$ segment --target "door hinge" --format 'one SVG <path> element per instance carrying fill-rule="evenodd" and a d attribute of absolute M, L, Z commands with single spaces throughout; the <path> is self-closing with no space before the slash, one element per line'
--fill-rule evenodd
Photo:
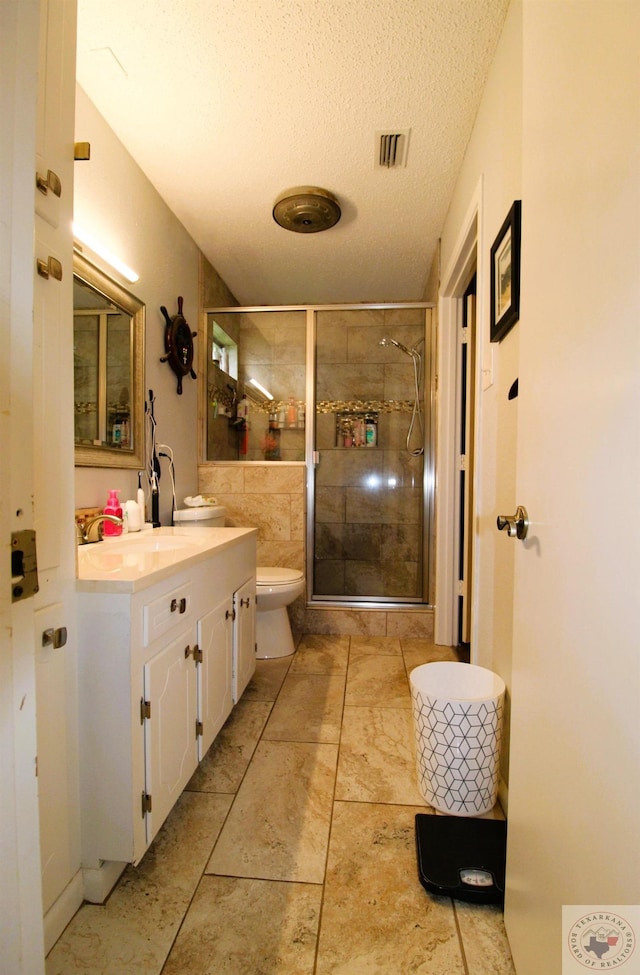
<path fill-rule="evenodd" d="M 462 326 L 460 330 L 460 340 L 461 344 L 468 344 L 469 338 L 469 331 L 468 326 Z"/>
<path fill-rule="evenodd" d="M 150 794 L 143 792 L 141 798 L 141 805 L 142 817 L 144 818 L 145 815 L 152 812 L 152 798 Z"/>
<path fill-rule="evenodd" d="M 151 719 L 151 701 L 145 701 L 142 697 L 140 700 L 140 720 L 142 725 L 145 719 Z"/>
<path fill-rule="evenodd" d="M 203 663 L 203 652 L 197 643 L 193 648 L 192 654 L 195 663 Z"/>
<path fill-rule="evenodd" d="M 196 738 L 199 737 L 203 736 L 203 732 L 204 730 L 202 721 L 196 721 Z"/>
<path fill-rule="evenodd" d="M 459 471 L 467 471 L 467 455 L 461 454 L 459 457 Z"/>

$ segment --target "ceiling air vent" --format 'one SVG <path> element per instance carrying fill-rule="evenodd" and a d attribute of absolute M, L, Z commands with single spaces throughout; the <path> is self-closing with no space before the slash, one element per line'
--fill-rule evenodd
<path fill-rule="evenodd" d="M 376 167 L 389 169 L 406 166 L 410 129 L 405 130 L 386 130 L 376 132 Z"/>

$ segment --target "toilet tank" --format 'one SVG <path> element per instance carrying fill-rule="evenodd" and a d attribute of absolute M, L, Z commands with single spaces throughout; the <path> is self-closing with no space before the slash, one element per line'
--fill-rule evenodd
<path fill-rule="evenodd" d="M 173 514 L 174 525 L 184 527 L 224 527 L 225 523 L 226 510 L 223 506 L 215 505 L 202 505 L 204 506 L 190 507 L 175 510 Z"/>

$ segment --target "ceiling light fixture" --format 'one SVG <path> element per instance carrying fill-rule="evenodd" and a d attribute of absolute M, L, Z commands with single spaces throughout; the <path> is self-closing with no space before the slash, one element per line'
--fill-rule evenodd
<path fill-rule="evenodd" d="M 139 278 L 138 274 L 118 257 L 111 252 L 94 237 L 83 228 L 74 222 L 73 225 L 73 235 L 76 240 L 83 244 L 131 283 L 135 283 Z"/>
<path fill-rule="evenodd" d="M 298 233 L 314 233 L 330 229 L 340 220 L 341 210 L 337 199 L 328 191 L 319 187 L 309 186 L 302 186 L 289 189 L 280 194 L 273 208 L 273 218 L 282 228 Z"/>

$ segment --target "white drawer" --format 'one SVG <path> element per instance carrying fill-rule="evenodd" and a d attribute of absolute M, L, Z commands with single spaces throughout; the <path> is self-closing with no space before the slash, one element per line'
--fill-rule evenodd
<path fill-rule="evenodd" d="M 159 637 L 186 621 L 191 613 L 191 583 L 185 583 L 147 604 L 143 609 L 143 639 L 145 648 Z"/>

